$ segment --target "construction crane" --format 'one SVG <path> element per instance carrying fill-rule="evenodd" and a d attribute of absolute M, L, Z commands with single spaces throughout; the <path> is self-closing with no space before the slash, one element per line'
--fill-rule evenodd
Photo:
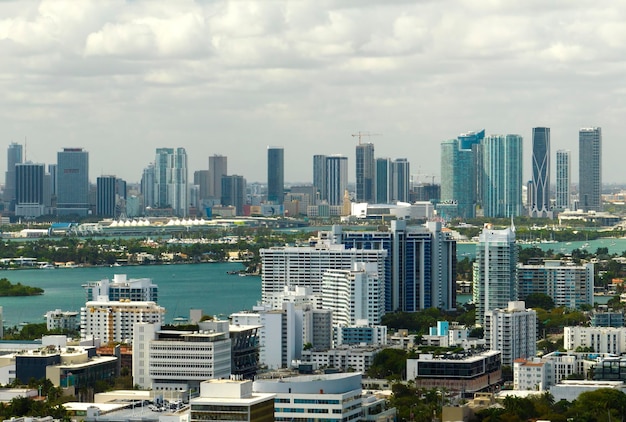
<path fill-rule="evenodd" d="M 382 136 L 382 134 L 366 132 L 363 132 L 359 131 L 358 133 L 350 135 L 353 137 L 358 137 L 358 143 L 360 146 L 362 137 L 381 136 Z"/>

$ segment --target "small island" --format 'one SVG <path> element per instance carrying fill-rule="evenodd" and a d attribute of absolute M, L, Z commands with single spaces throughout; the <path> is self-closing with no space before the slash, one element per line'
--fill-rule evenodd
<path fill-rule="evenodd" d="M 42 295 L 44 292 L 44 290 L 40 288 L 23 285 L 21 283 L 13 284 L 6 278 L 0 278 L 0 297 L 27 296 L 31 296 Z"/>

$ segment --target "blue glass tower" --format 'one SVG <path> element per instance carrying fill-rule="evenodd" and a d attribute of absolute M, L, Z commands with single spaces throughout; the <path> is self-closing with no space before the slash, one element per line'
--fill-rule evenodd
<path fill-rule="evenodd" d="M 483 140 L 484 196 L 484 217 L 511 217 L 520 216 L 522 211 L 522 137 L 518 135 L 490 135 Z"/>

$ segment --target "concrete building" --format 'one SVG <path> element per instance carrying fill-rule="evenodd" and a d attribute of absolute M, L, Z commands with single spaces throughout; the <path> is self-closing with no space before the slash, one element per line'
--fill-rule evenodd
<path fill-rule="evenodd" d="M 591 211 L 603 211 L 602 196 L 602 136 L 600 127 L 591 127 L 589 128 L 581 128 L 579 132 L 579 208 L 586 212 Z"/>
<path fill-rule="evenodd" d="M 253 381 L 225 380 L 208 380 L 200 383 L 200 395 L 190 401 L 190 421 L 235 421 L 258 422 L 274 422 L 274 400 L 275 394 L 253 392 Z"/>
<path fill-rule="evenodd" d="M 576 265 L 572 262 L 552 260 L 546 260 L 543 265 L 527 265 L 517 264 L 518 280 L 518 298 L 523 301 L 528 295 L 538 293 L 550 296 L 557 307 L 565 307 L 578 310 L 582 305 L 593 305 L 594 263 L 587 263 L 580 265 Z"/>
<path fill-rule="evenodd" d="M 502 365 L 509 366 L 513 366 L 514 361 L 519 358 L 527 359 L 536 356 L 537 328 L 537 314 L 535 310 L 529 309 L 525 309 L 525 303 L 522 301 L 511 301 L 506 308 L 487 311 L 485 315 L 484 336 L 489 349 L 501 352 Z"/>
<path fill-rule="evenodd" d="M 545 391 L 553 384 L 551 381 L 551 364 L 538 358 L 534 358 L 529 360 L 525 359 L 516 359 L 513 366 L 514 382 L 514 390 L 531 391 L 529 390 L 540 391 Z"/>
<path fill-rule="evenodd" d="M 571 185 L 572 181 L 571 176 L 571 152 L 568 150 L 557 150 L 556 157 L 556 188 L 555 205 L 558 211 L 562 211 L 566 209 L 572 209 L 571 202 Z"/>
<path fill-rule="evenodd" d="M 513 370 L 514 376 L 514 390 L 529 390 L 548 391 L 552 386 L 560 384 L 569 377 L 573 375 L 586 378 L 590 370 L 603 358 L 603 354 L 589 353 L 567 352 L 565 353 L 556 351 L 539 358 L 534 357 L 529 359 L 517 359 L 514 364 Z"/>
<path fill-rule="evenodd" d="M 604 381 L 568 380 L 564 380 L 563 382 L 550 388 L 550 393 L 556 402 L 563 400 L 570 402 L 574 401 L 584 392 L 594 391 L 600 389 L 612 389 L 624 392 L 626 388 L 623 381 Z"/>
<path fill-rule="evenodd" d="M 333 326 L 348 326 L 356 324 L 358 320 L 365 320 L 374 325 L 379 324 L 384 313 L 385 296 L 383 277 L 377 273 L 377 263 L 360 263 L 356 262 L 351 270 L 342 270 L 338 269 L 326 271 L 322 277 L 322 308 L 332 311 Z"/>
<path fill-rule="evenodd" d="M 81 309 L 81 339 L 101 338 L 104 344 L 111 342 L 132 343 L 134 336 L 134 323 L 145 323 L 162 324 L 165 309 L 150 301 L 131 301 L 124 299 L 117 301 L 112 301 L 106 296 L 102 296 L 93 301 L 88 301 Z"/>
<path fill-rule="evenodd" d="M 442 387 L 450 391 L 460 392 L 465 397 L 472 397 L 475 392 L 487 391 L 495 387 L 501 380 L 501 353 L 497 351 L 487 351 L 485 352 L 467 352 L 454 355 L 436 356 L 432 354 L 420 354 L 417 359 L 407 359 L 407 380 L 414 380 L 416 387 L 429 389 Z"/>
<path fill-rule="evenodd" d="M 228 332 L 208 332 L 174 331 L 161 330 L 160 324 L 150 323 L 138 323 L 134 326 L 137 335 L 133 338 L 133 383 L 143 388 L 164 391 L 188 391 L 193 388 L 197 392 L 201 382 L 209 379 L 228 378 L 231 372 L 231 340 Z"/>
<path fill-rule="evenodd" d="M 222 177 L 228 174 L 227 160 L 227 156 L 218 155 L 214 155 L 209 157 L 209 166 L 210 178 L 209 197 L 215 198 L 219 200 L 222 196 Z"/>
<path fill-rule="evenodd" d="M 52 311 L 48 311 L 45 316 L 46 318 L 46 325 L 48 331 L 54 330 L 71 331 L 76 331 L 80 330 L 79 312 L 69 311 L 62 311 L 61 309 L 57 309 Z"/>
<path fill-rule="evenodd" d="M 366 321 L 357 321 L 356 325 L 346 326 L 337 326 L 333 327 L 334 336 L 333 347 L 340 347 L 346 345 L 350 346 L 359 345 L 387 345 L 387 326 L 375 325 L 368 325 Z"/>
<path fill-rule="evenodd" d="M 587 348 L 596 353 L 608 353 L 617 355 L 626 352 L 626 327 L 594 327 L 572 326 L 568 326 L 564 328 L 564 348 L 569 351 L 575 351 L 580 348 Z"/>
<path fill-rule="evenodd" d="M 89 211 L 89 157 L 88 152 L 81 148 L 65 148 L 57 154 L 57 215 L 71 215 L 86 216 Z"/>
<path fill-rule="evenodd" d="M 496 230 L 490 225 L 486 225 L 479 236 L 479 242 L 476 248 L 476 260 L 473 266 L 473 300 L 476 306 L 476 324 L 483 326 L 486 311 L 506 308 L 509 302 L 517 300 L 518 296 L 517 289 L 518 285 L 517 264 L 517 247 L 515 243 L 515 226 L 501 230 Z"/>
<path fill-rule="evenodd" d="M 347 372 L 357 371 L 365 373 L 373 363 L 374 358 L 385 347 L 381 345 L 369 345 L 348 346 L 344 345 L 324 350 L 309 349 L 302 352 L 302 362 L 312 364 L 314 368 L 332 368 Z"/>
<path fill-rule="evenodd" d="M 147 301 L 158 302 L 158 287 L 150 278 L 133 278 L 129 279 L 126 274 L 115 274 L 112 280 L 104 279 L 97 281 L 93 281 L 82 285 L 86 293 L 86 301 L 93 301 L 102 296 L 108 296 L 110 300 L 115 301 L 128 300 L 133 302 L 138 301 Z"/>
<path fill-rule="evenodd" d="M 360 420 L 362 412 L 362 404 L 361 373 L 342 374 L 311 375 L 277 379 L 262 379 L 254 382 L 253 389 L 256 393 L 275 394 L 275 402 L 274 421 L 304 420 L 309 418 L 317 420 L 340 420 L 345 421 Z"/>

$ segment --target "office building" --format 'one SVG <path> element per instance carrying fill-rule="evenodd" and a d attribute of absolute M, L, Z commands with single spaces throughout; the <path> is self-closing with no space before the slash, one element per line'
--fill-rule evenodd
<path fill-rule="evenodd" d="M 158 302 L 158 287 L 150 278 L 133 278 L 129 279 L 126 274 L 115 274 L 112 280 L 104 279 L 98 281 L 94 281 L 81 285 L 85 289 L 86 297 L 86 301 L 94 301 L 103 296 L 107 296 L 112 301 L 134 301 Z"/>
<path fill-rule="evenodd" d="M 476 248 L 476 260 L 473 266 L 473 300 L 476 306 L 476 324 L 482 326 L 486 312 L 491 310 L 507 308 L 510 301 L 516 301 L 518 296 L 517 289 L 518 285 L 517 264 L 518 251 L 515 241 L 515 230 L 513 226 L 500 230 L 493 229 L 492 225 L 486 225 L 479 236 L 479 242 Z"/>
<path fill-rule="evenodd" d="M 89 211 L 89 159 L 88 152 L 81 148 L 65 148 L 57 154 L 57 215 L 71 215 L 86 216 Z"/>
<path fill-rule="evenodd" d="M 14 211 L 16 195 L 16 179 L 15 166 L 23 162 L 23 146 L 16 143 L 10 143 L 7 149 L 7 169 L 5 173 L 5 181 L 3 195 L 3 199 L 5 204 L 5 208 L 10 211 Z"/>
<path fill-rule="evenodd" d="M 586 212 L 589 211 L 602 211 L 602 200 L 601 196 L 602 182 L 602 139 L 601 128 L 597 127 L 581 128 L 579 132 L 579 208 Z"/>
<path fill-rule="evenodd" d="M 207 200 L 210 196 L 210 187 L 211 179 L 209 170 L 199 170 L 194 172 L 194 185 L 198 186 L 199 189 L 198 194 L 200 201 Z"/>
<path fill-rule="evenodd" d="M 555 205 L 557 209 L 561 211 L 572 208 L 570 203 L 571 199 L 571 152 L 568 150 L 557 150 L 556 157 L 556 186 Z"/>
<path fill-rule="evenodd" d="M 171 148 L 157 148 L 156 152 L 155 167 L 155 201 L 158 208 L 165 209 L 171 209 L 174 215 L 180 217 L 186 217 L 188 214 L 188 179 L 187 156 L 185 149 L 180 147 L 175 149 Z"/>
<path fill-rule="evenodd" d="M 119 301 L 111 301 L 108 297 L 104 296 L 88 302 L 81 309 L 81 339 L 99 338 L 106 344 L 111 342 L 128 343 L 133 342 L 133 329 L 135 323 L 142 322 L 161 324 L 165 310 L 154 302 L 144 301 L 127 301 L 123 299 Z"/>
<path fill-rule="evenodd" d="M 236 215 L 240 216 L 244 214 L 244 206 L 246 203 L 246 181 L 243 176 L 235 175 L 230 175 L 226 176 L 222 176 L 221 199 L 221 206 L 231 206 L 235 208 Z"/>
<path fill-rule="evenodd" d="M 143 169 L 141 181 L 140 186 L 140 191 L 143 197 L 143 203 L 145 208 L 151 208 L 156 207 L 155 196 L 155 168 L 154 163 L 150 163 L 147 167 Z"/>
<path fill-rule="evenodd" d="M 339 373 L 337 374 L 309 375 L 276 379 L 257 379 L 253 385 L 253 389 L 256 393 L 275 394 L 275 400 L 274 421 L 323 420 L 338 420 L 343 421 L 360 420 L 362 409 L 361 373 Z"/>
<path fill-rule="evenodd" d="M 331 242 L 344 244 L 346 249 L 367 250 L 382 250 L 387 253 L 384 259 L 385 301 L 385 312 L 400 311 L 413 312 L 435 307 L 447 310 L 456 309 L 456 243 L 449 233 L 442 231 L 441 222 L 429 222 L 424 226 L 408 227 L 405 220 L 391 221 L 390 231 L 349 231 L 343 232 L 340 226 L 333 226 L 332 232 L 322 232 L 320 236 L 325 237 Z"/>
<path fill-rule="evenodd" d="M 322 279 L 322 307 L 332 311 L 332 320 L 334 326 L 348 326 L 355 325 L 360 320 L 364 320 L 373 325 L 379 324 L 384 313 L 385 296 L 384 285 L 384 277 L 378 274 L 376 263 L 355 263 L 352 269 L 347 270 L 335 269 L 324 272 Z"/>
<path fill-rule="evenodd" d="M 528 204 L 529 214 L 532 217 L 552 217 L 550 202 L 551 175 L 550 170 L 550 128 L 542 127 L 536 127 L 532 129 L 532 177 L 530 197 L 530 203 Z"/>
<path fill-rule="evenodd" d="M 550 296 L 554 302 L 555 306 L 579 310 L 582 305 L 593 305 L 594 301 L 593 295 L 594 279 L 594 263 L 576 265 L 572 262 L 553 260 L 546 260 L 542 265 L 533 264 L 518 264 L 518 298 L 523 301 L 527 296 L 538 293 Z"/>
<path fill-rule="evenodd" d="M 375 163 L 375 202 L 379 204 L 386 204 L 391 202 L 392 186 L 391 188 L 392 172 L 391 160 L 388 158 L 376 158 Z"/>
<path fill-rule="evenodd" d="M 249 380 L 231 380 L 214 379 L 201 382 L 199 396 L 190 400 L 190 421 L 231 421 L 254 422 L 274 422 L 274 394 L 260 393 L 253 392 L 253 383 Z"/>
<path fill-rule="evenodd" d="M 45 186 L 46 179 L 45 174 L 45 166 L 41 164 L 28 163 L 19 163 L 14 166 L 13 175 L 14 182 L 13 197 L 12 202 L 16 216 L 31 218 L 36 218 L 46 214 L 46 201 L 44 195 L 49 192 L 49 187 Z"/>
<path fill-rule="evenodd" d="M 375 192 L 375 178 L 376 172 L 374 152 L 374 144 L 370 143 L 359 143 L 356 147 L 356 200 L 359 202 L 369 202 L 371 203 L 376 201 Z"/>
<path fill-rule="evenodd" d="M 57 164 L 49 164 L 48 167 L 48 172 L 50 176 L 50 194 L 52 197 L 56 197 L 57 191 Z"/>
<path fill-rule="evenodd" d="M 522 215 L 522 154 L 523 148 L 521 135 L 491 135 L 484 138 L 483 143 L 483 170 L 484 174 L 483 183 L 483 205 L 485 217 L 513 217 Z"/>
<path fill-rule="evenodd" d="M 485 312 L 484 336 L 486 343 L 490 350 L 499 351 L 503 354 L 501 357 L 503 366 L 513 366 L 514 360 L 521 358 L 527 359 L 536 356 L 537 330 L 537 315 L 535 310 L 529 309 L 525 309 L 525 302 L 521 301 L 512 301 L 508 303 L 506 308 L 489 310 Z"/>
<path fill-rule="evenodd" d="M 410 166 L 408 160 L 405 158 L 398 158 L 391 163 L 391 201 L 405 202 L 409 202 L 410 180 Z"/>
<path fill-rule="evenodd" d="M 133 383 L 145 389 L 151 389 L 156 391 L 199 390 L 201 382 L 210 379 L 228 378 L 231 373 L 231 340 L 228 332 L 182 331 L 170 331 L 161 329 L 161 323 L 135 323 L 134 328 L 137 334 L 133 339 L 133 355 L 132 359 L 133 377 Z"/>
<path fill-rule="evenodd" d="M 227 168 L 227 157 L 220 155 L 214 155 L 209 157 L 209 170 L 210 174 L 209 179 L 210 179 L 209 190 L 209 196 L 218 200 L 222 198 L 222 177 L 228 175 Z"/>
<path fill-rule="evenodd" d="M 313 155 L 313 185 L 316 191 L 318 200 L 323 201 L 321 200 L 327 201 L 327 155 Z"/>
<path fill-rule="evenodd" d="M 342 205 L 343 203 L 344 195 L 347 190 L 348 182 L 348 161 L 347 157 L 339 155 L 326 156 L 326 199 L 330 205 Z"/>
<path fill-rule="evenodd" d="M 267 200 L 269 203 L 282 205 L 284 200 L 284 149 L 281 147 L 267 147 Z"/>
<path fill-rule="evenodd" d="M 96 197 L 97 195 L 96 204 L 96 215 L 103 217 L 116 217 L 116 203 L 117 181 L 116 176 L 101 176 L 97 178 Z"/>

